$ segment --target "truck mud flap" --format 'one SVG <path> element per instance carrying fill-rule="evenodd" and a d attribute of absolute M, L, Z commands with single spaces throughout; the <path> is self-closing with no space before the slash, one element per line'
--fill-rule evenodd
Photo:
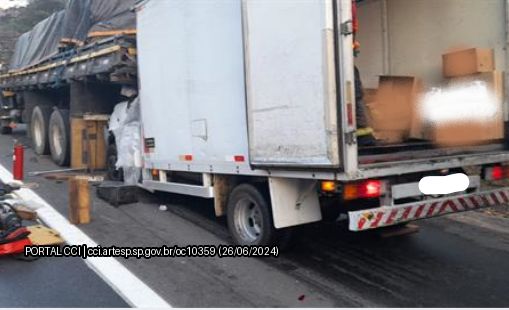
<path fill-rule="evenodd" d="M 450 196 L 438 199 L 392 206 L 384 206 L 371 209 L 349 212 L 349 230 L 354 231 L 364 231 L 418 220 L 428 218 L 436 217 L 448 214 L 473 210 L 482 208 L 495 206 L 509 203 L 509 188 L 501 188 L 499 189 L 464 195 Z"/>

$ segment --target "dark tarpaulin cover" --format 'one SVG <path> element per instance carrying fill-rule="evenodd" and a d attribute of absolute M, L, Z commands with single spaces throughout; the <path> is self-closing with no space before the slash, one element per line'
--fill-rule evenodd
<path fill-rule="evenodd" d="M 10 69 L 16 69 L 30 65 L 57 52 L 60 39 L 61 39 L 60 33 L 63 25 L 64 15 L 64 10 L 51 15 L 50 17 L 40 22 L 30 31 L 21 35 L 17 41 L 15 48 L 15 51 L 11 59 Z"/>
<path fill-rule="evenodd" d="M 101 31 L 108 31 L 130 29 L 136 29 L 136 22 L 135 13 L 131 11 L 135 4 L 135 0 L 69 0 L 66 10 L 65 25 L 63 37 L 70 40 L 84 41 L 89 33 Z"/>
<path fill-rule="evenodd" d="M 11 59 L 10 68 L 12 70 L 20 69 L 37 64 L 46 58 L 58 52 L 59 44 L 63 40 L 74 42 L 84 42 L 87 38 L 89 33 L 103 31 L 128 30 L 136 28 L 136 19 L 135 14 L 132 10 L 135 4 L 136 0 L 69 0 L 65 9 L 52 15 L 39 23 L 30 31 L 20 36 L 17 42 L 13 56 Z"/>

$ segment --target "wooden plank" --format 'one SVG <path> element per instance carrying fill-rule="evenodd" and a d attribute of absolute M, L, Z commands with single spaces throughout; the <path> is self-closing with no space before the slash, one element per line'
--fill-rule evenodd
<path fill-rule="evenodd" d="M 83 152 L 84 151 L 83 146 L 83 140 L 85 129 L 85 123 L 83 119 L 79 118 L 71 118 L 71 167 L 74 169 L 83 169 L 87 168 L 86 161 L 83 160 L 84 155 Z"/>
<path fill-rule="evenodd" d="M 56 181 L 67 181 L 79 175 L 80 176 L 87 179 L 90 182 L 101 182 L 105 179 L 104 175 L 99 174 L 95 175 L 89 175 L 85 176 L 81 174 L 69 173 L 57 173 L 53 174 L 49 174 L 43 177 L 46 179 Z"/>
<path fill-rule="evenodd" d="M 83 117 L 84 120 L 87 121 L 109 121 L 110 117 L 110 115 L 104 114 L 85 114 Z"/>
<path fill-rule="evenodd" d="M 11 91 L 2 91 L 2 95 L 5 97 L 11 97 L 15 96 L 15 93 Z"/>
<path fill-rule="evenodd" d="M 97 131 L 96 148 L 95 161 L 96 165 L 95 165 L 94 169 L 98 170 L 102 170 L 106 169 L 107 165 L 107 138 L 105 135 L 106 130 L 108 127 L 108 123 L 104 121 L 97 121 Z"/>
<path fill-rule="evenodd" d="M 86 121 L 87 135 L 87 141 L 88 153 L 89 155 L 87 164 L 89 169 L 94 170 L 101 170 L 106 168 L 106 147 L 105 128 L 108 124 L 104 121 Z"/>
<path fill-rule="evenodd" d="M 78 182 L 74 179 L 70 179 L 68 184 L 69 190 L 69 219 L 70 223 L 75 224 L 79 224 L 79 217 L 78 210 L 79 206 L 78 197 L 79 188 L 78 187 Z"/>
<path fill-rule="evenodd" d="M 124 29 L 120 30 L 102 31 L 100 31 L 90 32 L 88 35 L 89 38 L 98 37 L 107 37 L 119 35 L 133 35 L 137 34 L 137 30 L 135 29 Z"/>
<path fill-rule="evenodd" d="M 92 121 L 86 121 L 86 142 L 87 151 L 88 155 L 86 164 L 90 170 L 92 170 L 96 169 L 97 163 L 97 159 L 96 155 L 97 151 L 97 135 L 98 137 L 97 123 Z"/>
<path fill-rule="evenodd" d="M 89 184 L 87 177 L 78 176 L 69 180 L 69 219 L 71 223 L 76 224 L 86 224 L 90 222 L 90 212 L 91 204 Z"/>
<path fill-rule="evenodd" d="M 107 121 L 92 116 L 91 120 L 87 120 L 80 118 L 71 118 L 71 167 L 74 169 L 79 169 L 102 170 L 106 168 L 106 144 L 105 130 L 107 127 Z"/>

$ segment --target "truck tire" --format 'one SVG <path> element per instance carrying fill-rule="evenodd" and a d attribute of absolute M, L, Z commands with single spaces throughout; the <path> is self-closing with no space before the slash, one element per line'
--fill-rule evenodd
<path fill-rule="evenodd" d="M 106 157 L 107 155 L 107 179 L 113 181 L 123 181 L 123 172 L 122 168 L 118 169 L 117 170 L 116 163 L 118 158 L 116 145 L 114 143 L 108 145 L 107 152 Z"/>
<path fill-rule="evenodd" d="M 51 113 L 51 107 L 47 106 L 38 106 L 33 109 L 31 117 L 30 128 L 31 136 L 32 140 L 33 148 L 36 154 L 41 155 L 45 155 L 49 154 L 49 142 L 48 135 L 49 121 Z"/>
<path fill-rule="evenodd" d="M 230 193 L 227 209 L 227 221 L 230 232 L 236 244 L 241 245 L 273 245 L 277 243 L 276 232 L 273 223 L 271 208 L 267 196 L 254 186 L 249 184 L 240 184 Z"/>
<path fill-rule="evenodd" d="M 49 141 L 50 151 L 52 159 L 57 165 L 61 166 L 65 166 L 69 165 L 70 159 L 70 135 L 69 114 L 69 110 L 63 110 L 55 109 L 51 115 L 49 122 Z"/>

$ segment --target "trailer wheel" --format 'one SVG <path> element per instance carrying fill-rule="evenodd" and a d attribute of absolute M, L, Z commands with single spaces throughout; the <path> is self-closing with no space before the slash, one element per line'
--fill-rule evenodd
<path fill-rule="evenodd" d="M 31 117 L 30 128 L 34 152 L 39 155 L 45 155 L 49 154 L 48 130 L 49 126 L 49 121 L 51 113 L 51 107 L 47 106 L 36 106 L 33 110 Z"/>
<path fill-rule="evenodd" d="M 271 245 L 276 243 L 276 231 L 273 224 L 271 208 L 267 196 L 262 193 L 259 189 L 252 185 L 248 184 L 241 184 L 232 191 L 229 198 L 227 209 L 227 219 L 229 230 L 236 244 L 243 245 Z"/>
<path fill-rule="evenodd" d="M 107 150 L 107 178 L 112 181 L 123 181 L 123 172 L 122 168 L 117 169 L 116 164 L 118 158 L 116 145 L 113 143 L 114 144 L 109 144 Z"/>
<path fill-rule="evenodd" d="M 69 119 L 69 110 L 63 110 L 55 109 L 51 115 L 49 123 L 49 140 L 50 152 L 53 160 L 57 165 L 61 166 L 65 166 L 69 164 L 70 158 L 70 139 L 69 134 L 70 130 Z"/>

